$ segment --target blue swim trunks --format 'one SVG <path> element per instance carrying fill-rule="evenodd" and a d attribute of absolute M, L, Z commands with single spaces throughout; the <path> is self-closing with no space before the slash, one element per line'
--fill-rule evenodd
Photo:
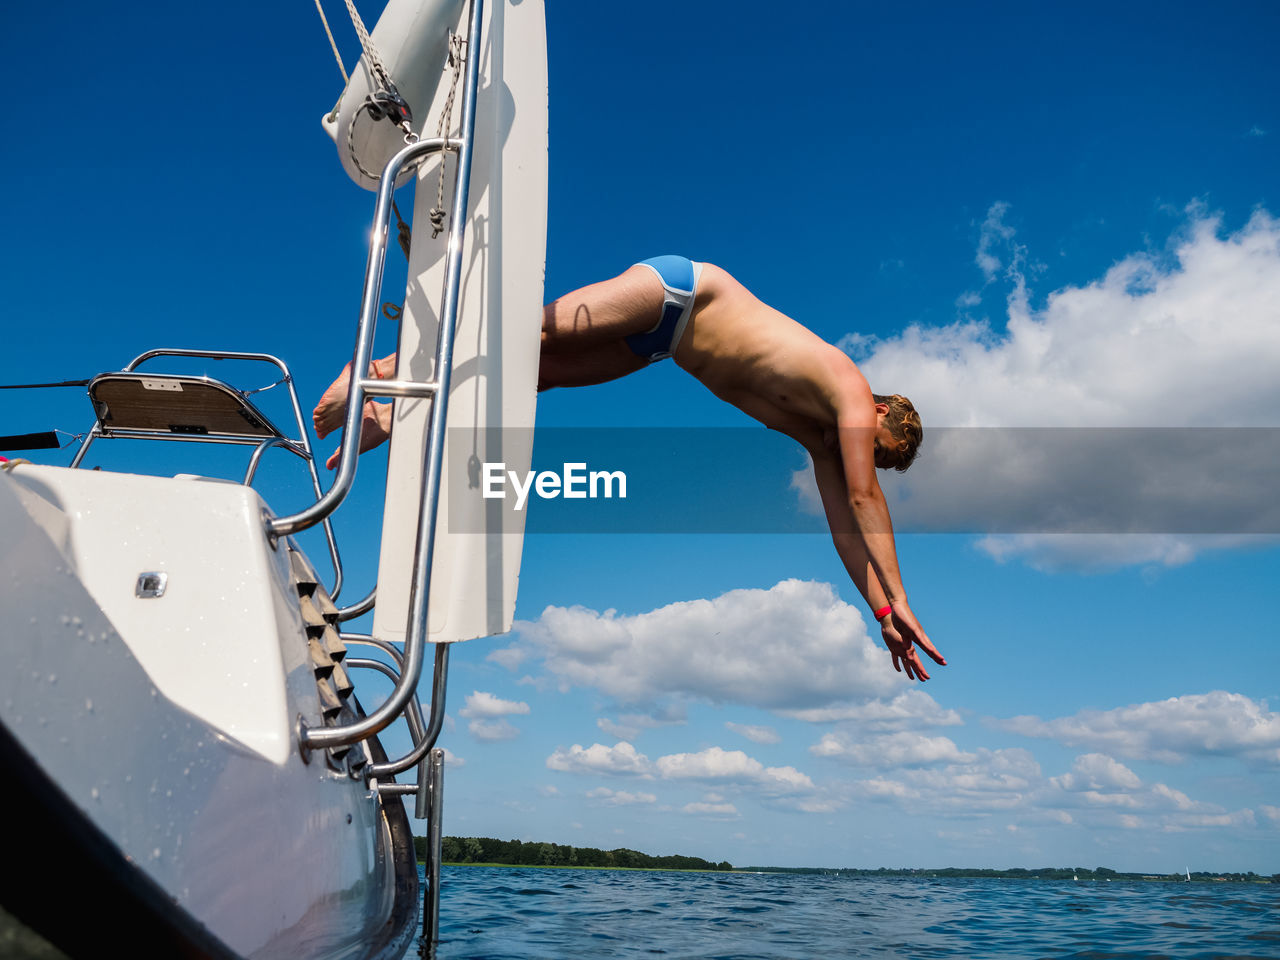
<path fill-rule="evenodd" d="M 672 356 L 679 343 L 692 312 L 702 265 L 680 256 L 668 255 L 650 259 L 636 265 L 648 267 L 658 278 L 664 287 L 664 300 L 658 321 L 651 330 L 625 337 L 625 342 L 632 352 L 652 363 Z"/>

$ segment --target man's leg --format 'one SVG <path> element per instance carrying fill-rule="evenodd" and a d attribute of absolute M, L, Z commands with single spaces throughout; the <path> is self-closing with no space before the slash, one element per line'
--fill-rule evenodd
<path fill-rule="evenodd" d="M 646 361 L 636 355 L 620 340 L 591 346 L 572 352 L 553 352 L 544 349 L 540 358 L 538 388 L 539 392 L 556 387 L 576 387 L 593 385 L 616 379 L 636 371 L 648 365 Z"/>
<path fill-rule="evenodd" d="M 651 329 L 660 319 L 664 295 L 662 284 L 650 269 L 636 265 L 617 277 L 581 288 L 558 298 L 544 307 L 538 390 L 593 385 L 622 377 L 648 365 L 648 360 L 637 355 L 626 345 L 625 338 Z"/>
<path fill-rule="evenodd" d="M 327 388 L 313 412 L 313 423 L 318 437 L 323 438 L 343 425 L 346 412 L 350 373 L 350 363 L 348 363 L 338 378 Z M 392 355 L 370 363 L 368 375 L 380 379 L 388 379 L 394 374 L 396 355 Z"/>
<path fill-rule="evenodd" d="M 647 366 L 647 361 L 634 354 L 625 344 L 625 337 L 651 329 L 659 321 L 664 295 L 662 284 L 650 269 L 636 265 L 617 277 L 571 292 L 544 306 L 538 390 L 559 386 L 584 386 L 613 380 Z M 312 415 L 317 434 L 321 438 L 342 426 L 345 417 L 349 378 L 349 365 L 325 392 Z M 390 405 L 366 401 L 362 420 L 361 453 L 387 439 Z M 393 376 L 395 354 L 372 363 L 369 374 L 382 378 Z M 336 457 L 330 457 L 330 468 L 336 463 Z"/>
<path fill-rule="evenodd" d="M 636 265 L 615 278 L 586 286 L 558 298 L 544 307 L 542 334 L 542 353 L 580 353 L 593 346 L 616 342 L 625 349 L 624 337 L 650 330 L 660 319 L 664 295 L 662 284 L 650 268 Z"/>

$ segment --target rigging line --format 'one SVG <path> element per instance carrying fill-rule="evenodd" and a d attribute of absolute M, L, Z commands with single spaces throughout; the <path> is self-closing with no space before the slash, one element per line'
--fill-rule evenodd
<path fill-rule="evenodd" d="M 286 376 L 278 380 L 265 386 L 248 390 L 240 391 L 245 397 L 264 392 L 282 384 L 289 382 L 290 377 Z"/>
<path fill-rule="evenodd" d="M 404 220 L 396 204 L 394 198 L 392 201 L 392 208 L 397 221 L 397 235 L 398 242 L 407 260 L 410 256 L 412 233 L 411 228 Z"/>
<path fill-rule="evenodd" d="M 61 445 L 60 449 L 66 447 L 75 442 L 83 440 L 86 435 L 83 433 L 75 434 L 55 427 L 52 432 L 56 434 L 60 434 L 70 438 L 66 443 Z"/>
<path fill-rule="evenodd" d="M 321 0 L 315 0 L 315 4 L 336 60 L 338 68 L 344 80 L 344 84 L 349 85 L 349 76 L 344 65 L 335 40 L 329 25 L 321 4 Z"/>
<path fill-rule="evenodd" d="M 346 70 L 325 14 L 321 4 L 321 0 L 315 0 L 315 4 L 323 25 L 340 72 L 344 81 L 343 95 L 350 82 L 349 76 Z M 331 122 L 336 120 L 342 100 L 341 94 L 326 119 Z"/>
<path fill-rule="evenodd" d="M 460 36 L 450 33 L 446 70 L 450 66 L 453 72 L 450 87 L 437 128 L 437 136 L 443 138 L 450 132 L 452 125 L 452 115 L 455 95 L 464 59 L 463 49 L 467 50 L 466 57 L 471 55 L 470 46 Z M 436 238 L 443 231 L 446 212 L 443 206 L 446 160 L 450 151 L 447 147 L 440 153 L 440 164 L 436 206 L 429 211 L 429 219 L 432 225 L 432 239 Z"/>
<path fill-rule="evenodd" d="M 90 382 L 89 378 L 82 380 L 71 380 L 56 382 L 37 383 L 25 384 L 0 384 L 0 389 L 19 389 L 80 386 L 87 386 Z"/>
<path fill-rule="evenodd" d="M 376 80 L 388 91 L 395 92 L 396 88 L 390 76 L 382 62 L 362 19 L 355 6 L 353 0 L 345 0 L 346 5 L 354 27 L 360 39 L 363 51 Z"/>

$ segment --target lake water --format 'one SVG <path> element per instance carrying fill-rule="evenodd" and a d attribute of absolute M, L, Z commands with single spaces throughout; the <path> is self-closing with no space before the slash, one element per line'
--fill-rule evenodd
<path fill-rule="evenodd" d="M 441 886 L 441 938 L 437 960 L 487 960 L 537 958 L 716 958 L 720 960 L 807 960 L 811 958 L 898 958 L 1134 960 L 1141 958 L 1280 960 L 1280 884 L 1133 882 L 1073 882 L 841 877 L 463 867 L 444 867 Z"/>

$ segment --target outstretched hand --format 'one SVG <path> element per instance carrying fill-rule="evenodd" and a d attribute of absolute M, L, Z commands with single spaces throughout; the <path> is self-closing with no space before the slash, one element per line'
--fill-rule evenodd
<path fill-rule="evenodd" d="M 893 604 L 892 613 L 881 620 L 882 637 L 893 658 L 893 665 L 896 671 L 905 672 L 910 679 L 924 681 L 930 678 L 917 651 L 922 650 L 939 665 L 946 665 L 946 660 L 931 642 L 905 602 Z"/>

